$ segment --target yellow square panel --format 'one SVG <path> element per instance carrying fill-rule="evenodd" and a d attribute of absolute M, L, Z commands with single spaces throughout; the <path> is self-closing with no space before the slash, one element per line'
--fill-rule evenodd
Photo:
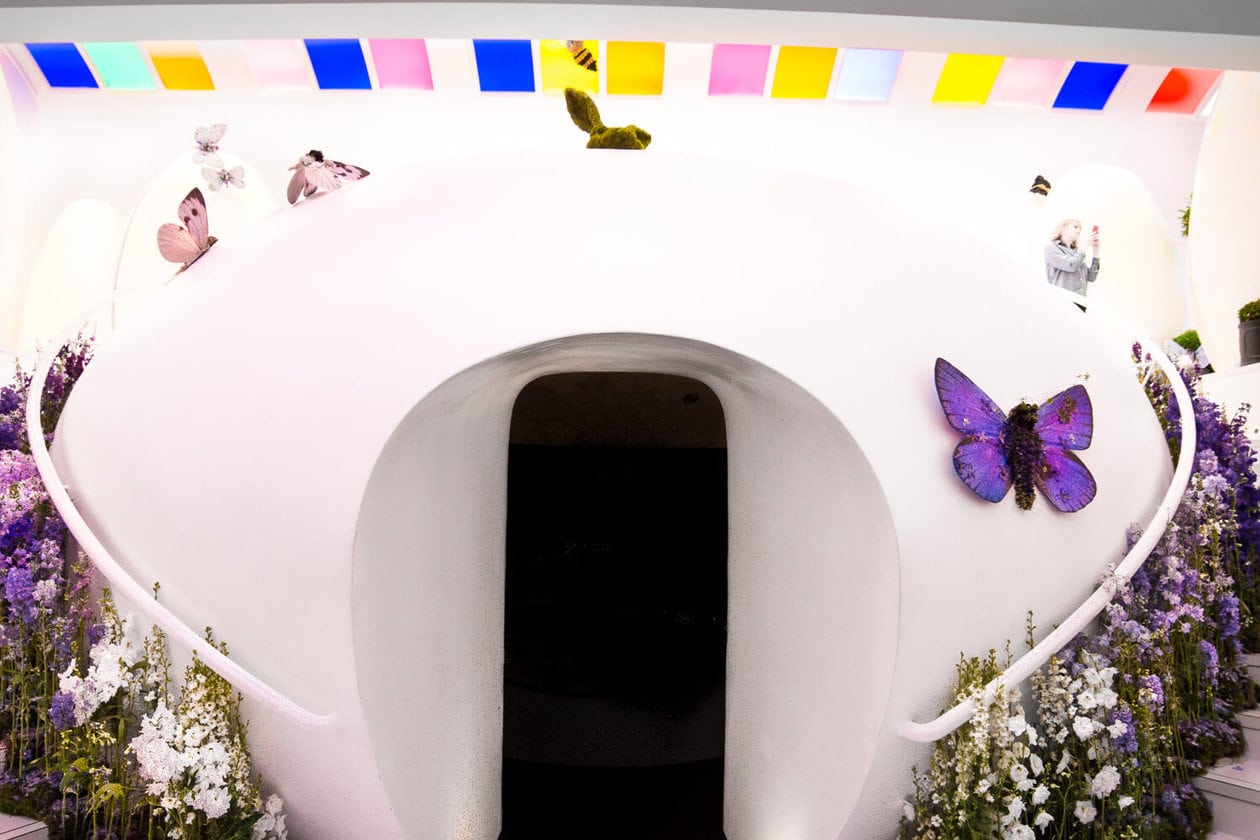
<path fill-rule="evenodd" d="M 598 93 L 599 83 L 598 40 L 577 41 L 555 40 L 539 40 L 542 91 L 563 91 L 567 86 L 593 93 Z"/>
<path fill-rule="evenodd" d="M 661 95 L 663 90 L 665 55 L 665 44 L 660 42 L 633 42 L 611 41 L 607 43 L 607 90 L 608 94 Z"/>
<path fill-rule="evenodd" d="M 145 45 L 155 69 L 165 88 L 169 90 L 214 90 L 215 86 L 201 53 L 195 44 L 184 42 L 166 42 L 164 43 L 149 43 Z"/>
<path fill-rule="evenodd" d="M 947 58 L 933 95 L 933 103 L 985 105 L 1004 61 L 1004 56 L 965 54 L 950 54 Z"/>
<path fill-rule="evenodd" d="M 771 94 L 771 98 L 801 98 L 826 99 L 837 54 L 837 48 L 782 46 L 779 51 Z"/>

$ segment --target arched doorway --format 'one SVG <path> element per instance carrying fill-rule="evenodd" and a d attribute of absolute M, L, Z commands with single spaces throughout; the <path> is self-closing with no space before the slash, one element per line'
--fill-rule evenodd
<path fill-rule="evenodd" d="M 587 838 L 722 839 L 727 613 L 727 459 L 725 418 L 717 396 L 698 380 L 667 374 L 579 372 L 550 375 L 532 381 L 521 392 L 513 408 L 508 461 L 503 732 L 503 840 Z"/>

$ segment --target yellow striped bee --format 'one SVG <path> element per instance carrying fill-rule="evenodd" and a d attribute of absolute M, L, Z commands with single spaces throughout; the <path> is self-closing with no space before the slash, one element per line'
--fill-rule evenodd
<path fill-rule="evenodd" d="M 593 72 L 597 72 L 597 64 L 596 60 L 589 50 L 585 48 L 583 40 L 566 40 L 566 46 L 573 56 L 575 63 L 584 68 Z"/>

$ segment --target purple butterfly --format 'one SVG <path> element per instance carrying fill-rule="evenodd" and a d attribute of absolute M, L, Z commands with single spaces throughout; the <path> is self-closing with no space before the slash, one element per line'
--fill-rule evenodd
<path fill-rule="evenodd" d="M 1034 483 L 1053 506 L 1063 512 L 1076 512 L 1090 503 L 1096 495 L 1096 482 L 1087 468 L 1071 450 L 1084 450 L 1091 444 L 1093 425 L 1092 405 L 1086 389 L 1079 383 L 1059 393 L 1039 407 L 1022 401 L 1007 417 L 975 383 L 944 359 L 936 359 L 935 380 L 940 403 L 950 425 L 965 435 L 954 450 L 953 463 L 958 477 L 977 495 L 993 503 L 1001 501 L 1014 483 L 1018 507 L 1027 510 L 1034 504 Z"/>

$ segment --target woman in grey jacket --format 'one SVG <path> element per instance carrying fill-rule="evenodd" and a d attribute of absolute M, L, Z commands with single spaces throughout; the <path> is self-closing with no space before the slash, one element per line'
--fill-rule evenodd
<path fill-rule="evenodd" d="M 1043 250 L 1048 283 L 1082 295 L 1086 295 L 1087 283 L 1095 281 L 1100 267 L 1099 257 L 1100 243 L 1097 226 L 1092 232 L 1093 259 L 1087 264 L 1087 253 L 1076 249 L 1082 230 L 1082 223 L 1076 219 L 1065 219 L 1059 225 L 1053 237 Z"/>

